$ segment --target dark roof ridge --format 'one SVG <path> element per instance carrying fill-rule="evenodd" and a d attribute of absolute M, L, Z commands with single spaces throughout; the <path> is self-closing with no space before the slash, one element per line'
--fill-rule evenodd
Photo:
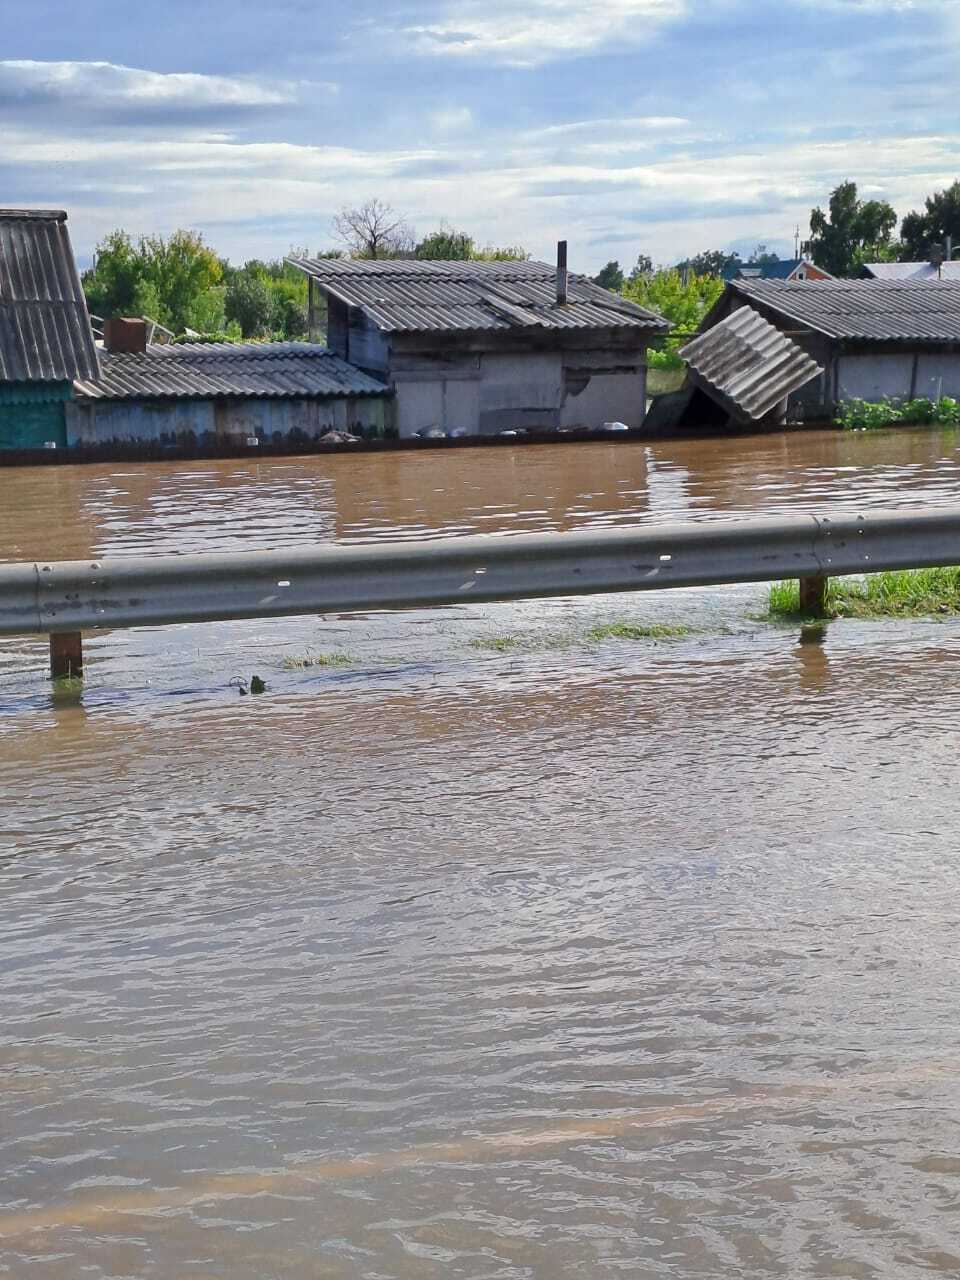
<path fill-rule="evenodd" d="M 63 222 L 67 220 L 67 213 L 63 210 L 55 210 L 0 208 L 0 219 L 9 220 L 38 220 Z"/>

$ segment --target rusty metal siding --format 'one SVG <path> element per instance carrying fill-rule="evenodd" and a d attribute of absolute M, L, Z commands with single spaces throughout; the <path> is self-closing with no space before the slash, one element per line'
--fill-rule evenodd
<path fill-rule="evenodd" d="M 97 377 L 99 370 L 96 347 L 66 225 L 66 214 L 60 211 L 0 210 L 0 381 L 58 381 Z"/>
<path fill-rule="evenodd" d="M 710 394 L 719 395 L 735 416 L 745 421 L 759 421 L 792 393 L 823 372 L 819 365 L 798 346 L 749 307 L 742 307 L 680 349 L 679 353 L 697 379 Z"/>
<path fill-rule="evenodd" d="M 556 268 L 537 262 L 511 263 L 419 261 L 404 260 L 379 262 L 294 258 L 290 261 L 307 273 L 330 298 L 360 309 L 383 332 L 470 332 L 524 330 L 638 330 L 652 335 L 665 332 L 670 326 L 662 317 L 603 289 L 581 276 L 569 275 L 567 302 L 556 301 Z"/>

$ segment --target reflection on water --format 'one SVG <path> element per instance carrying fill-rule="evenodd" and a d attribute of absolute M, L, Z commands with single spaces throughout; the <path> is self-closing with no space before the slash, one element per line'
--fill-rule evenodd
<path fill-rule="evenodd" d="M 54 700 L 42 675 L 43 645 L 27 639 L 0 643 L 0 970 L 3 974 L 0 1273 L 33 1277 L 589 1277 L 952 1276 L 958 1273 L 956 854 L 960 628 L 953 621 L 831 624 L 817 634 L 752 622 L 762 589 L 741 588 L 104 634 L 89 641 L 91 682 L 80 700 Z M 0 554 L 12 559 L 264 546 L 794 509 L 956 500 L 955 442 L 938 435 L 815 435 L 724 442 L 449 451 L 419 455 L 0 471 Z M 691 634 L 669 642 L 589 642 L 592 625 L 622 617 L 686 622 Z M 258 670 L 268 681 L 264 696 L 241 698 L 229 679 Z M 285 657 L 337 650 L 345 665 L 292 667 Z M 503 634 L 524 638 L 512 651 L 488 646 Z"/>

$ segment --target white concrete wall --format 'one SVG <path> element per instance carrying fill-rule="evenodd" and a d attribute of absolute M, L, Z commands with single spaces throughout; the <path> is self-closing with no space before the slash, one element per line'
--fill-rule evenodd
<path fill-rule="evenodd" d="M 591 372 L 587 386 L 575 393 L 572 385 L 568 387 L 561 413 L 561 425 L 565 427 L 595 429 L 605 422 L 616 421 L 631 427 L 641 427 L 645 413 L 646 387 L 646 371 L 642 368 L 635 373 L 621 372 L 613 373 Z"/>

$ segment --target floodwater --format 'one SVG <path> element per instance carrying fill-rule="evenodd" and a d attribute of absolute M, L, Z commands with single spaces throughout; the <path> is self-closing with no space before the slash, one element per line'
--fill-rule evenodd
<path fill-rule="evenodd" d="M 87 637 L 88 680 L 82 696 L 50 691 L 41 641 L 0 640 L 0 1274 L 37 1280 L 416 1278 L 956 1277 L 960 1271 L 960 899 L 958 893 L 960 621 L 833 622 L 822 636 L 758 621 L 764 588 L 734 588 L 119 632 Z M 395 455 L 0 470 L 0 559 L 64 558 L 381 540 L 958 501 L 960 438 L 918 432 L 466 450 Z M 673 639 L 599 639 L 594 628 L 619 621 L 689 627 Z M 260 697 L 240 693 L 253 673 L 268 684 Z"/>

